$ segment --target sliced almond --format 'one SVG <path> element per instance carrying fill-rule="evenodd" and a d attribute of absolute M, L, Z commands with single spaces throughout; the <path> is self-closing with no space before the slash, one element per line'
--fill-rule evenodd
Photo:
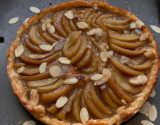
<path fill-rule="evenodd" d="M 31 120 L 29 121 L 27 121 L 22 124 L 24 125 L 36 125 L 36 122 Z"/>
<path fill-rule="evenodd" d="M 137 85 L 145 85 L 143 84 L 147 83 L 148 79 L 145 75 L 139 75 L 139 76 L 131 78 L 129 81 L 130 84 Z"/>
<path fill-rule="evenodd" d="M 74 84 L 78 82 L 78 79 L 76 78 L 69 78 L 65 80 L 64 83 L 65 84 Z"/>
<path fill-rule="evenodd" d="M 56 42 L 52 44 L 52 48 L 58 43 Z"/>
<path fill-rule="evenodd" d="M 88 32 L 87 31 L 87 35 L 92 35 L 101 36 L 103 31 L 99 28 L 95 28 L 93 29 Z"/>
<path fill-rule="evenodd" d="M 157 117 L 157 110 L 155 106 L 153 105 L 152 105 L 148 113 L 150 121 L 155 121 Z"/>
<path fill-rule="evenodd" d="M 105 50 L 101 52 L 100 53 L 100 58 L 102 62 L 107 62 L 107 57 L 108 59 L 107 55 L 107 51 Z"/>
<path fill-rule="evenodd" d="M 116 111 L 117 113 L 121 112 L 121 111 L 126 109 L 126 106 L 123 106 L 119 107 Z"/>
<path fill-rule="evenodd" d="M 112 58 L 113 57 L 113 53 L 115 53 L 111 50 L 106 52 L 108 53 L 107 54 L 108 58 Z"/>
<path fill-rule="evenodd" d="M 157 92 L 153 89 L 149 97 L 153 97 L 151 98 L 155 97 L 156 93 Z"/>
<path fill-rule="evenodd" d="M 40 66 L 39 68 L 39 72 L 42 73 L 44 73 L 46 70 L 47 62 L 43 62 Z"/>
<path fill-rule="evenodd" d="M 149 32 L 145 32 L 147 33 L 143 33 L 140 37 L 139 41 L 143 41 L 147 39 L 149 34 Z"/>
<path fill-rule="evenodd" d="M 15 50 L 15 56 L 18 57 L 21 55 L 22 55 L 22 54 L 24 51 L 24 49 L 22 45 L 19 45 Z"/>
<path fill-rule="evenodd" d="M 31 12 L 35 13 L 39 13 L 40 11 L 40 9 L 36 7 L 31 7 L 29 8 Z"/>
<path fill-rule="evenodd" d="M 56 102 L 56 107 L 59 108 L 63 107 L 67 102 L 68 100 L 69 99 L 65 96 L 63 96 L 59 98 Z"/>
<path fill-rule="evenodd" d="M 22 73 L 25 69 L 25 67 L 21 66 L 23 67 L 20 67 L 17 71 L 17 73 Z"/>
<path fill-rule="evenodd" d="M 146 57 L 151 58 L 155 57 L 156 54 L 154 53 L 156 53 L 154 49 L 152 48 L 147 48 L 147 50 L 144 54 Z"/>
<path fill-rule="evenodd" d="M 123 99 L 121 99 L 122 102 L 125 106 L 127 104 L 125 100 Z"/>
<path fill-rule="evenodd" d="M 131 22 L 129 26 L 130 26 L 130 29 L 135 29 L 136 27 L 136 22 Z"/>
<path fill-rule="evenodd" d="M 23 23 L 25 23 L 31 18 L 26 18 Z"/>
<path fill-rule="evenodd" d="M 82 109 L 81 107 L 80 114 L 80 118 L 83 124 L 85 124 L 85 122 L 89 120 L 89 114 L 86 108 L 84 106 Z"/>
<path fill-rule="evenodd" d="M 137 20 L 139 21 L 136 21 L 136 27 L 140 29 L 141 29 L 141 27 L 145 25 L 141 20 Z"/>
<path fill-rule="evenodd" d="M 136 28 L 135 31 L 135 32 L 140 35 L 144 32 L 140 29 Z"/>
<path fill-rule="evenodd" d="M 139 111 L 141 113 L 145 115 L 150 109 L 151 108 L 151 104 L 147 101 Z"/>
<path fill-rule="evenodd" d="M 60 57 L 59 59 L 59 63 L 60 62 L 63 64 L 71 64 L 71 60 L 67 59 L 69 58 L 64 57 Z"/>
<path fill-rule="evenodd" d="M 155 32 L 160 33 L 160 27 L 154 26 L 156 25 L 152 25 L 150 26 Z"/>
<path fill-rule="evenodd" d="M 42 31 L 45 32 L 46 30 L 46 24 L 44 23 L 42 23 L 41 26 Z"/>
<path fill-rule="evenodd" d="M 9 24 L 13 24 L 17 22 L 18 22 L 19 18 L 20 17 L 13 17 L 15 18 L 11 18 L 9 21 Z"/>
<path fill-rule="evenodd" d="M 55 27 L 53 25 L 49 24 L 47 24 L 47 31 L 52 34 L 55 32 Z"/>
<path fill-rule="evenodd" d="M 54 77 L 56 77 L 60 75 L 61 71 L 61 69 L 57 66 L 54 66 L 50 67 L 49 71 L 51 76 Z"/>
<path fill-rule="evenodd" d="M 87 23 L 83 22 L 78 22 L 77 24 L 78 28 L 83 29 L 85 29 L 89 27 Z"/>
<path fill-rule="evenodd" d="M 69 19 L 73 19 L 73 12 L 71 11 L 67 11 L 64 15 Z"/>
<path fill-rule="evenodd" d="M 94 74 L 91 78 L 91 80 L 96 81 L 96 80 L 100 80 L 101 79 L 103 75 L 101 74 Z"/>
<path fill-rule="evenodd" d="M 142 125 L 155 125 L 153 123 L 147 120 L 143 120 L 141 121 Z"/>
<path fill-rule="evenodd" d="M 33 54 L 32 54 L 28 56 L 29 58 L 36 59 L 38 56 L 39 55 Z"/>
<path fill-rule="evenodd" d="M 53 47 L 50 45 L 39 45 L 40 48 L 45 51 L 51 51 Z"/>

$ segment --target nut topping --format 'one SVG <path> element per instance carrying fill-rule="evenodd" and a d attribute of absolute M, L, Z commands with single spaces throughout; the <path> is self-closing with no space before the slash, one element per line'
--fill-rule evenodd
<path fill-rule="evenodd" d="M 103 31 L 99 28 L 95 28 L 93 29 L 88 32 L 87 31 L 87 35 L 92 35 L 101 36 Z"/>
<path fill-rule="evenodd" d="M 143 120 L 141 121 L 142 125 L 155 125 L 153 123 L 147 120 Z"/>
<path fill-rule="evenodd" d="M 71 62 L 68 58 L 64 57 L 60 57 L 59 60 L 62 64 L 71 64 Z"/>
<path fill-rule="evenodd" d="M 78 79 L 76 78 L 69 78 L 65 80 L 64 83 L 65 84 L 74 84 L 78 82 Z"/>
<path fill-rule="evenodd" d="M 44 33 L 46 30 L 46 24 L 44 23 L 42 23 L 41 28 Z"/>
<path fill-rule="evenodd" d="M 18 22 L 19 18 L 20 17 L 13 17 L 15 18 L 11 18 L 9 21 L 9 24 L 13 24 L 17 22 Z"/>
<path fill-rule="evenodd" d="M 88 24 L 87 24 L 84 22 L 78 22 L 77 24 L 78 28 L 83 29 L 85 29 L 89 27 Z"/>
<path fill-rule="evenodd" d="M 50 45 L 39 45 L 40 48 L 45 51 L 51 51 L 53 47 Z"/>
<path fill-rule="evenodd" d="M 22 45 L 19 45 L 15 50 L 15 56 L 18 57 L 21 55 L 22 55 L 22 54 L 24 51 L 24 49 Z"/>
<path fill-rule="evenodd" d="M 131 22 L 130 25 L 130 29 L 135 29 L 136 27 L 136 22 Z"/>
<path fill-rule="evenodd" d="M 113 51 L 111 50 L 106 52 L 108 53 L 107 54 L 108 58 L 112 58 L 113 56 Z"/>
<path fill-rule="evenodd" d="M 160 33 L 160 28 L 154 25 L 149 26 L 155 31 L 155 32 Z"/>
<path fill-rule="evenodd" d="M 47 24 L 47 31 L 52 34 L 55 32 L 55 27 L 53 25 L 49 24 Z"/>
<path fill-rule="evenodd" d="M 39 13 L 40 11 L 41 10 L 36 7 L 31 7 L 29 8 L 31 12 L 35 13 Z"/>
<path fill-rule="evenodd" d="M 64 15 L 69 19 L 73 19 L 73 12 L 71 11 L 67 11 Z"/>
<path fill-rule="evenodd" d="M 151 108 L 151 104 L 147 101 L 139 111 L 141 113 L 145 115 L 150 109 Z"/>
<path fill-rule="evenodd" d="M 44 62 L 40 65 L 39 70 L 39 72 L 42 73 L 44 73 L 46 70 L 47 63 L 45 62 Z"/>
<path fill-rule="evenodd" d="M 144 26 L 144 24 L 141 20 L 137 20 L 139 21 L 136 21 L 136 27 L 140 29 L 141 29 L 142 26 Z"/>
<path fill-rule="evenodd" d="M 23 67 L 20 67 L 17 71 L 17 73 L 22 73 L 25 69 L 25 67 L 21 66 Z"/>
<path fill-rule="evenodd" d="M 102 62 L 107 62 L 107 57 L 108 59 L 107 52 L 105 49 L 104 51 L 100 52 L 100 58 Z"/>
<path fill-rule="evenodd" d="M 103 75 L 101 74 L 94 74 L 91 78 L 91 80 L 96 81 L 96 80 L 100 80 L 101 79 Z"/>
<path fill-rule="evenodd" d="M 155 106 L 153 104 L 148 113 L 150 121 L 155 121 L 157 117 L 157 110 Z"/>
<path fill-rule="evenodd" d="M 49 71 L 51 76 L 54 77 L 56 77 L 60 75 L 61 71 L 61 69 L 57 66 L 54 66 L 50 67 Z"/>
<path fill-rule="evenodd" d="M 36 125 L 36 122 L 31 120 L 29 121 L 27 121 L 22 124 L 24 125 Z"/>
<path fill-rule="evenodd" d="M 87 121 L 89 120 L 89 114 L 86 108 L 84 106 L 82 109 L 81 107 L 80 114 L 80 118 L 83 124 Z"/>
<path fill-rule="evenodd" d="M 63 107 L 67 102 L 68 100 L 69 99 L 65 96 L 63 96 L 59 98 L 56 102 L 56 107 L 59 108 Z"/>
<path fill-rule="evenodd" d="M 129 80 L 129 83 L 135 85 L 141 85 L 145 84 L 148 80 L 148 78 L 144 75 L 139 75 L 139 76 L 132 78 Z"/>

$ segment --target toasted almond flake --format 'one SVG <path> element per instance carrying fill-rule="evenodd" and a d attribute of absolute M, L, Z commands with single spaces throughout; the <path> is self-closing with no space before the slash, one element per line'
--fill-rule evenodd
<path fill-rule="evenodd" d="M 89 120 L 89 114 L 86 108 L 84 106 L 82 109 L 81 107 L 80 114 L 80 118 L 83 124 L 87 121 Z"/>
<path fill-rule="evenodd" d="M 22 45 L 19 45 L 15 50 L 15 56 L 18 57 L 24 52 L 24 49 Z"/>
<path fill-rule="evenodd" d="M 160 33 L 160 27 L 154 26 L 156 25 L 152 25 L 150 26 L 155 32 Z"/>
<path fill-rule="evenodd" d="M 31 12 L 35 13 L 39 13 L 40 11 L 41 10 L 36 7 L 31 7 L 29 8 Z"/>
<path fill-rule="evenodd" d="M 32 54 L 28 56 L 29 58 L 36 59 L 38 56 L 39 55 L 33 54 Z"/>
<path fill-rule="evenodd" d="M 39 72 L 42 73 L 44 73 L 46 70 L 47 63 L 45 62 L 44 62 L 40 65 L 39 70 Z"/>
<path fill-rule="evenodd" d="M 46 24 L 44 23 L 42 23 L 41 26 L 42 31 L 45 32 L 46 30 Z"/>
<path fill-rule="evenodd" d="M 112 58 L 113 57 L 113 53 L 115 53 L 111 50 L 106 52 L 108 53 L 107 54 L 108 58 Z"/>
<path fill-rule="evenodd" d="M 155 125 L 153 123 L 147 120 L 143 120 L 141 121 L 142 125 Z"/>
<path fill-rule="evenodd" d="M 141 27 L 145 25 L 141 20 L 137 20 L 139 21 L 136 21 L 136 27 L 140 29 L 141 29 Z"/>
<path fill-rule="evenodd" d="M 125 106 L 127 104 L 125 100 L 123 99 L 121 99 L 122 102 Z"/>
<path fill-rule="evenodd" d="M 147 32 L 142 34 L 141 35 L 139 41 L 143 41 L 147 39 L 149 34 L 149 32 Z"/>
<path fill-rule="evenodd" d="M 52 44 L 52 48 L 58 43 L 56 42 Z"/>
<path fill-rule="evenodd" d="M 91 29 L 88 33 L 87 31 L 87 35 L 92 35 L 101 36 L 103 31 L 99 28 L 93 28 L 95 29 Z"/>
<path fill-rule="evenodd" d="M 152 48 L 148 48 L 145 50 L 147 50 L 144 54 L 146 57 L 151 58 L 155 57 L 156 54 L 154 53 L 156 53 L 154 49 Z"/>
<path fill-rule="evenodd" d="M 68 58 L 64 57 L 60 57 L 59 59 L 59 63 L 60 62 L 63 64 L 71 64 L 71 62 Z"/>
<path fill-rule="evenodd" d="M 77 24 L 78 28 L 83 29 L 85 29 L 89 27 L 87 23 L 83 22 L 78 22 Z"/>
<path fill-rule="evenodd" d="M 144 32 L 140 29 L 136 28 L 135 31 L 135 32 L 140 35 Z"/>
<path fill-rule="evenodd" d="M 26 18 L 23 23 L 26 23 L 29 19 L 30 18 Z"/>
<path fill-rule="evenodd" d="M 115 111 L 118 113 L 121 111 L 126 109 L 126 106 L 122 106 L 120 107 Z"/>
<path fill-rule="evenodd" d="M 136 22 L 131 22 L 129 26 L 130 26 L 130 29 L 135 29 L 136 27 Z"/>
<path fill-rule="evenodd" d="M 24 125 L 36 125 L 36 122 L 31 120 L 29 121 L 27 121 L 22 124 Z"/>
<path fill-rule="evenodd" d="M 60 75 L 61 71 L 61 69 L 57 66 L 53 66 L 51 67 L 50 67 L 49 71 L 52 77 L 56 77 Z"/>
<path fill-rule="evenodd" d="M 47 24 L 47 31 L 52 34 L 55 32 L 55 27 L 53 25 L 49 24 Z"/>
<path fill-rule="evenodd" d="M 147 83 L 148 79 L 145 75 L 139 75 L 139 76 L 131 78 L 129 81 L 130 84 L 137 85 L 142 85 L 146 83 Z"/>
<path fill-rule="evenodd" d="M 145 114 L 150 110 L 151 106 L 151 104 L 147 101 L 139 111 L 140 113 Z"/>
<path fill-rule="evenodd" d="M 146 117 L 149 117 L 148 111 L 146 114 L 145 112 Z"/>
<path fill-rule="evenodd" d="M 150 121 L 155 121 L 157 117 L 157 110 L 155 106 L 153 105 L 152 105 L 148 113 Z"/>
<path fill-rule="evenodd" d="M 13 24 L 17 22 L 18 22 L 19 18 L 20 17 L 13 17 L 15 18 L 11 18 L 9 21 L 9 24 Z"/>
<path fill-rule="evenodd" d="M 51 51 L 53 47 L 50 45 L 39 45 L 40 48 L 45 51 Z"/>
<path fill-rule="evenodd" d="M 73 19 L 73 12 L 71 11 L 67 11 L 64 15 L 69 19 Z"/>
<path fill-rule="evenodd" d="M 22 73 L 25 69 L 25 67 L 21 66 L 23 67 L 20 67 L 17 71 L 17 73 Z"/>
<path fill-rule="evenodd" d="M 157 92 L 153 89 L 149 97 L 153 97 L 151 98 L 155 97 L 156 93 Z"/>
<path fill-rule="evenodd" d="M 74 84 L 78 82 L 78 79 L 76 78 L 69 78 L 65 80 L 64 79 L 64 84 Z"/>
<path fill-rule="evenodd" d="M 107 57 L 108 59 L 107 55 L 107 51 L 105 50 L 101 52 L 100 53 L 100 58 L 102 62 L 107 62 Z"/>
<path fill-rule="evenodd" d="M 101 74 L 94 74 L 91 78 L 91 80 L 96 81 L 96 80 L 100 80 L 101 79 L 103 75 Z"/>
<path fill-rule="evenodd" d="M 56 102 L 56 107 L 59 108 L 63 107 L 67 102 L 68 100 L 69 99 L 65 96 L 63 96 L 59 98 Z"/>

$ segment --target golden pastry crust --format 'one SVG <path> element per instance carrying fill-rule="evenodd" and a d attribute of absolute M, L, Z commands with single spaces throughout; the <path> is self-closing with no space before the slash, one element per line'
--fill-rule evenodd
<path fill-rule="evenodd" d="M 10 48 L 7 53 L 8 60 L 7 67 L 7 72 L 13 88 L 13 92 L 16 94 L 23 105 L 35 118 L 46 124 L 53 125 L 68 125 L 71 123 L 64 123 L 60 121 L 55 118 L 52 119 L 45 115 L 46 112 L 43 106 L 39 105 L 34 105 L 30 102 L 27 100 L 26 91 L 24 87 L 19 79 L 19 75 L 15 72 L 14 67 L 14 62 L 15 56 L 14 52 L 20 41 L 21 36 L 29 26 L 33 25 L 45 15 L 48 13 L 58 11 L 65 9 L 69 9 L 75 7 L 83 6 L 84 7 L 90 7 L 97 6 L 97 7 L 105 9 L 123 16 L 126 17 L 134 22 L 139 20 L 138 18 L 129 12 L 125 10 L 111 6 L 105 1 L 94 1 L 90 2 L 83 0 L 73 0 L 75 1 L 65 2 L 54 6 L 49 8 L 42 11 L 36 16 L 31 17 L 28 21 L 19 28 L 15 41 L 12 42 Z M 143 26 L 142 29 L 145 33 L 149 33 L 149 35 L 148 39 L 151 41 L 155 51 L 156 51 L 156 58 L 153 65 L 152 66 L 149 78 L 149 80 L 141 93 L 137 95 L 137 99 L 132 103 L 131 102 L 131 106 L 126 109 L 121 111 L 117 114 L 110 118 L 106 118 L 101 120 L 90 120 L 85 123 L 87 125 L 110 125 L 114 124 L 119 125 L 130 118 L 138 112 L 140 108 L 141 108 L 148 98 L 156 82 L 158 76 L 159 64 L 159 54 L 157 44 L 153 39 L 154 35 L 150 33 L 149 29 L 145 26 Z"/>

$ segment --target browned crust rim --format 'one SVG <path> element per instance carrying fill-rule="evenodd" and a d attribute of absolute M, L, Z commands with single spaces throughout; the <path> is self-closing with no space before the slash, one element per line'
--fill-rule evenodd
<path fill-rule="evenodd" d="M 51 12 L 58 11 L 59 11 L 65 8 L 65 9 L 69 9 L 73 7 L 81 7 L 79 6 L 90 7 L 97 6 L 104 9 L 108 10 L 112 12 L 117 13 L 128 18 L 133 21 L 135 21 L 139 20 L 138 18 L 129 12 L 125 10 L 111 6 L 105 1 L 94 1 L 90 2 L 83 0 L 73 0 L 75 1 L 65 2 L 54 6 L 49 8 L 42 11 L 36 16 L 31 17 L 27 22 L 28 23 L 24 24 L 19 28 L 15 41 L 11 42 L 11 44 L 10 48 L 7 53 L 8 60 L 7 67 L 7 72 L 12 85 L 13 91 L 16 94 L 23 105 L 35 118 L 46 124 L 53 125 L 68 125 L 71 123 L 64 123 L 60 121 L 55 118 L 53 119 L 48 118 L 50 117 L 45 116 L 45 110 L 39 106 L 32 106 L 28 101 L 26 97 L 26 92 L 21 82 L 18 78 L 19 75 L 14 71 L 14 57 L 15 59 L 14 52 L 15 48 L 16 48 L 20 41 L 20 37 L 23 32 L 30 26 L 35 23 L 42 17 L 46 14 Z M 146 32 L 149 32 L 149 40 L 151 40 L 153 44 L 153 46 L 156 51 L 156 58 L 152 67 L 149 79 L 149 81 L 143 91 L 139 94 L 137 99 L 130 105 L 133 105 L 125 110 L 124 110 L 110 118 L 101 120 L 90 120 L 86 122 L 86 125 L 109 125 L 114 124 L 118 125 L 130 118 L 135 114 L 137 113 L 140 108 L 141 108 L 148 98 L 157 80 L 159 68 L 159 55 L 157 43 L 153 39 L 154 36 L 145 25 L 141 28 Z"/>

